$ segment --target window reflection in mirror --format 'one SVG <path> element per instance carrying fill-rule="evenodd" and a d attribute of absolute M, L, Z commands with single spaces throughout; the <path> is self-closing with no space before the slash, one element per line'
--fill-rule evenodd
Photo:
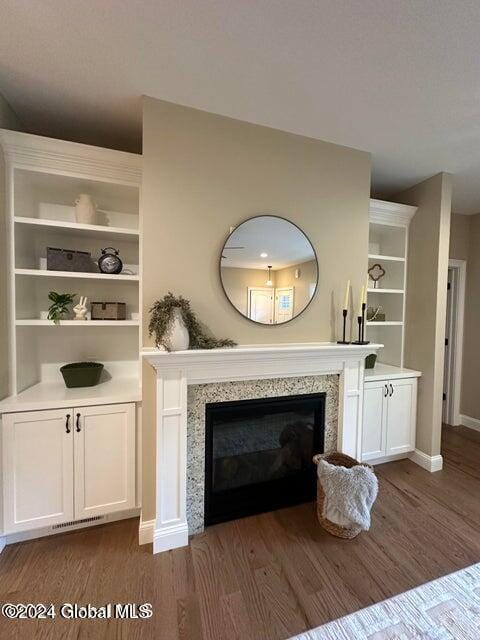
<path fill-rule="evenodd" d="M 280 217 L 269 215 L 262 215 L 247 220 L 234 229 L 226 241 L 221 254 L 220 263 L 220 275 L 225 294 L 233 306 L 245 317 L 260 324 L 273 325 L 285 323 L 301 314 L 309 304 L 315 293 L 318 281 L 318 264 L 314 249 L 306 235 L 294 224 Z"/>

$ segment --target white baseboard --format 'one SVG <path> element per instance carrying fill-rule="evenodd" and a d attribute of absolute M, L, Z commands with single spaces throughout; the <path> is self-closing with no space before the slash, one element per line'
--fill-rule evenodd
<path fill-rule="evenodd" d="M 410 455 L 410 459 L 415 463 L 430 472 L 436 472 L 442 470 L 443 466 L 443 458 L 441 455 L 431 456 L 417 449 L 415 449 Z"/>
<path fill-rule="evenodd" d="M 6 541 L 6 537 L 5 536 L 1 536 L 0 539 L 0 554 L 1 554 L 7 543 Z"/>
<path fill-rule="evenodd" d="M 155 529 L 155 519 L 144 521 L 140 518 L 139 531 L 139 545 L 143 545 L 145 544 L 152 543 L 153 541 Z"/>
<path fill-rule="evenodd" d="M 374 466 L 403 459 L 408 459 L 411 454 L 409 453 L 402 453 L 400 454 L 396 454 L 388 456 L 379 456 L 381 457 L 365 460 L 361 461 L 373 466 Z"/>
<path fill-rule="evenodd" d="M 164 527 L 161 529 L 157 529 L 154 531 L 153 542 L 153 552 L 154 554 L 165 551 L 171 550 L 179 547 L 188 546 L 188 526 L 186 522 Z"/>
<path fill-rule="evenodd" d="M 460 420 L 460 424 L 468 428 L 472 429 L 476 431 L 480 431 L 480 420 L 469 416 L 463 415 L 459 416 Z"/>
<path fill-rule="evenodd" d="M 131 518 L 138 517 L 140 512 L 140 508 L 136 508 L 123 511 L 104 515 L 97 521 L 75 524 L 59 529 L 51 526 L 38 529 L 6 534 L 4 538 L 6 544 L 11 544 L 58 534 L 66 533 L 104 524 Z"/>

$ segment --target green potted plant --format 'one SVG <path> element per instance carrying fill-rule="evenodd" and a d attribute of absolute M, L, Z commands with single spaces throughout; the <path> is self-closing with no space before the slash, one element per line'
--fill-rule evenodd
<path fill-rule="evenodd" d="M 218 339 L 206 333 L 191 308 L 189 301 L 181 296 L 175 296 L 170 291 L 165 297 L 156 301 L 150 310 L 149 335 L 155 335 L 155 345 L 158 349 L 162 347 L 168 351 L 184 350 L 189 348 L 206 349 L 235 346 L 236 343 L 229 339 Z"/>
<path fill-rule="evenodd" d="M 69 308 L 73 303 L 76 294 L 64 293 L 58 293 L 50 290 L 48 298 L 52 303 L 48 310 L 48 319 L 52 320 L 55 324 L 59 324 L 60 320 L 64 318 L 69 312 Z"/>

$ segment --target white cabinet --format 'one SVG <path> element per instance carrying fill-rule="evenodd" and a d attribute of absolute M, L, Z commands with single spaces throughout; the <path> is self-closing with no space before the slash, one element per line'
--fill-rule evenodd
<path fill-rule="evenodd" d="M 6 533 L 35 529 L 82 518 L 135 507 L 135 404 L 123 404 L 5 414 L 3 420 L 4 520 Z"/>
<path fill-rule="evenodd" d="M 74 518 L 73 490 L 73 445 L 72 422 L 73 410 L 53 410 L 10 414 L 3 416 L 4 517 L 6 531 L 22 531 L 60 523 Z"/>
<path fill-rule="evenodd" d="M 368 461 L 382 460 L 408 453 L 414 450 L 415 446 L 417 377 L 401 379 L 391 379 L 367 381 L 364 386 L 364 401 L 362 447 L 362 461 Z"/>
<path fill-rule="evenodd" d="M 75 462 L 75 515 L 77 519 L 131 508 L 135 506 L 135 404 L 119 404 L 113 405 L 86 407 L 76 413 L 75 418 L 74 458 Z"/>
<path fill-rule="evenodd" d="M 417 380 L 410 378 L 402 380 L 395 380 L 388 384 L 389 392 L 387 398 L 386 437 L 386 454 L 387 456 L 405 453 L 413 451 L 415 447 L 416 408 Z"/>
<path fill-rule="evenodd" d="M 378 381 L 364 384 L 364 406 L 363 423 L 362 446 L 362 460 L 366 461 L 372 459 L 378 458 L 384 455 L 386 446 L 385 441 L 387 400 L 386 383 Z"/>

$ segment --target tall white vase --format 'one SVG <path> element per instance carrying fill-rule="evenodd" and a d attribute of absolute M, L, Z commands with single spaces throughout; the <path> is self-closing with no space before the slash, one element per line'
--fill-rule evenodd
<path fill-rule="evenodd" d="M 163 341 L 166 348 L 170 351 L 178 351 L 187 350 L 189 347 L 189 335 L 188 330 L 184 322 L 181 310 L 180 308 L 174 308 L 167 333 L 164 337 Z"/>
<path fill-rule="evenodd" d="M 96 205 L 92 198 L 89 194 L 80 194 L 75 201 L 75 210 L 76 222 L 84 224 L 89 224 L 93 225 L 96 224 L 97 212 Z"/>

